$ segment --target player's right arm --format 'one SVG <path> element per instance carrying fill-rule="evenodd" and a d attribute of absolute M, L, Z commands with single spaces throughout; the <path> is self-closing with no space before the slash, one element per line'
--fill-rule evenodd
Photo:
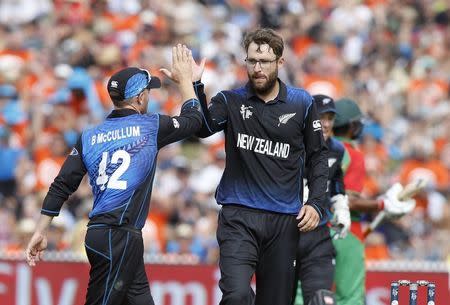
<path fill-rule="evenodd" d="M 82 138 L 80 137 L 71 152 L 67 157 L 54 181 L 50 186 L 49 190 L 44 200 L 41 213 L 48 216 L 58 216 L 63 203 L 67 200 L 72 193 L 76 191 L 87 171 L 82 159 Z"/>
<path fill-rule="evenodd" d="M 392 187 L 381 196 L 377 198 L 366 198 L 361 195 L 361 193 L 352 188 L 350 184 L 354 182 L 360 183 L 364 177 L 365 173 L 365 168 L 364 163 L 360 164 L 356 169 L 359 169 L 359 172 L 349 172 L 349 164 L 351 162 L 351 156 L 346 148 L 346 153 L 343 158 L 342 168 L 346 179 L 346 192 L 349 198 L 349 204 L 350 210 L 353 210 L 363 212 L 373 212 L 383 210 L 390 214 L 401 214 L 408 213 L 416 204 L 411 201 L 401 201 L 396 197 L 401 192 L 402 188 L 395 185 Z M 398 209 L 397 207 L 404 205 L 404 211 L 403 208 Z M 353 170 L 355 170 L 354 166 Z"/>
<path fill-rule="evenodd" d="M 350 154 L 350 153 L 346 147 L 344 153 L 341 165 L 342 171 L 344 175 L 345 190 L 349 200 L 349 206 L 350 210 L 362 212 L 371 212 L 380 210 L 380 205 L 378 201 L 374 199 L 364 198 L 360 192 L 362 188 L 362 184 L 366 172 L 365 167 L 363 160 L 358 163 L 358 160 L 354 160 Z M 350 168 L 350 164 L 356 162 L 356 165 Z"/>
<path fill-rule="evenodd" d="M 47 246 L 47 232 L 52 220 L 54 216 L 58 216 L 61 208 L 63 204 L 69 197 L 79 186 L 83 178 L 87 171 L 82 159 L 82 141 L 81 136 L 67 158 L 54 181 L 50 186 L 49 190 L 44 200 L 40 217 L 37 223 L 35 231 L 31 239 L 28 244 L 26 251 L 26 260 L 30 266 L 34 266 L 39 259 Z"/>

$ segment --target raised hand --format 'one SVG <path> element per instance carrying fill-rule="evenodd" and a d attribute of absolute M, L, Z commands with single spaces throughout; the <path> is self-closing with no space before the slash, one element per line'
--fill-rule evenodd
<path fill-rule="evenodd" d="M 193 72 L 192 53 L 190 49 L 188 49 L 186 45 L 177 44 L 179 45 L 172 47 L 172 66 L 170 71 L 164 68 L 160 69 L 161 72 L 176 83 L 180 83 L 187 80 L 191 83 L 193 76 Z"/>
<path fill-rule="evenodd" d="M 198 81 L 200 81 L 205 68 L 206 59 L 205 58 L 201 59 L 199 66 L 192 57 L 191 61 L 192 63 L 193 78 L 192 79 L 193 82 Z"/>

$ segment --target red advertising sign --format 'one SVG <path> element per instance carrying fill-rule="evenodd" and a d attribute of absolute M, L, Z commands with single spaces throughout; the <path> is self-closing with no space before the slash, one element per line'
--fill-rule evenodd
<path fill-rule="evenodd" d="M 0 305 L 83 305 L 87 285 L 89 265 L 85 263 L 40 262 L 36 267 L 30 268 L 25 262 L 0 260 Z M 174 265 L 147 265 L 147 274 L 150 280 L 152 293 L 156 304 L 165 305 L 218 305 L 221 295 L 217 284 L 219 277 L 219 272 L 217 266 L 200 265 L 196 266 Z M 392 280 L 406 279 L 413 280 L 428 280 L 436 283 L 436 305 L 447 304 L 450 299 L 448 273 L 444 272 L 381 272 L 369 271 L 367 278 L 367 305 L 388 305 L 390 293 L 389 287 Z M 407 288 L 401 289 L 400 304 L 408 304 L 408 297 Z M 425 304 L 426 288 L 422 287 L 419 291 L 419 304 Z"/>

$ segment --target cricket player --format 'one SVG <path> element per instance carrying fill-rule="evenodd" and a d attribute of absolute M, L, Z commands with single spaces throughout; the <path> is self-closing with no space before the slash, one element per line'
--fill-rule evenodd
<path fill-rule="evenodd" d="M 360 220 L 360 213 L 384 210 L 389 217 L 399 217 L 412 211 L 415 206 L 415 200 L 411 199 L 399 201 L 398 196 L 403 188 L 400 184 L 395 184 L 383 195 L 376 199 L 368 199 L 361 196 L 365 174 L 364 156 L 357 147 L 354 141 L 360 137 L 363 128 L 362 113 L 356 102 L 347 98 L 336 101 L 336 116 L 333 131 L 337 139 L 344 144 L 346 151 L 343 161 L 344 181 L 345 190 L 349 198 L 349 205 L 352 218 L 351 231 L 345 238 L 333 240 L 336 253 L 336 268 L 335 272 L 336 298 L 338 305 L 365 305 L 365 269 L 363 235 Z"/>
<path fill-rule="evenodd" d="M 326 215 L 321 221 L 316 229 L 301 235 L 298 243 L 297 264 L 297 276 L 300 281 L 301 289 L 297 288 L 297 296 L 295 304 L 320 305 L 314 301 L 313 297 L 315 293 L 322 289 L 331 290 L 334 276 L 334 268 L 335 252 L 330 231 L 327 224 L 330 220 L 333 228 L 334 238 L 342 238 L 346 236 L 351 224 L 347 197 L 345 193 L 342 166 L 345 149 L 342 143 L 332 137 L 332 131 L 336 109 L 334 101 L 331 97 L 324 95 L 314 95 L 313 99 L 320 117 L 322 127 L 323 135 L 329 149 L 328 156 L 329 177 L 327 188 L 327 199 L 328 203 L 326 211 Z M 305 191 L 304 201 L 307 201 L 307 195 Z M 315 296 L 317 300 L 320 296 Z"/>
<path fill-rule="evenodd" d="M 143 243 L 141 231 L 147 217 L 158 150 L 166 145 L 190 136 L 199 130 L 202 124 L 201 108 L 192 87 L 192 56 L 190 50 L 180 44 L 173 48 L 172 78 L 178 83 L 184 103 L 179 116 L 171 117 L 165 115 L 147 114 L 150 90 L 161 87 L 161 81 L 145 70 L 133 67 L 126 68 L 113 74 L 106 86 L 115 108 L 104 122 L 88 130 L 84 131 L 52 184 L 44 200 L 39 222 L 26 250 L 26 258 L 30 266 L 34 266 L 47 246 L 47 231 L 52 219 L 58 215 L 63 204 L 78 187 L 84 175 L 88 173 L 94 197 L 93 208 L 89 215 L 90 220 L 85 240 L 85 248 L 91 267 L 85 305 L 117 305 L 128 304 L 143 305 L 154 304 L 150 291 L 143 260 Z"/>
<path fill-rule="evenodd" d="M 294 293 L 295 261 L 299 234 L 313 230 L 325 215 L 326 207 L 326 185 L 328 176 L 327 149 L 323 136 L 319 116 L 311 96 L 302 89 L 288 86 L 278 78 L 278 71 L 284 64 L 283 52 L 284 46 L 282 38 L 273 30 L 263 28 L 250 32 L 245 37 L 243 43 L 246 54 L 245 64 L 249 80 L 245 86 L 232 90 L 222 91 L 212 98 L 208 106 L 202 82 L 196 82 L 194 86 L 205 115 L 204 125 L 199 135 L 205 137 L 220 131 L 225 132 L 226 163 L 224 172 L 216 192 L 216 200 L 222 207 L 219 213 L 217 236 L 220 249 L 220 265 L 221 277 L 218 285 L 223 293 L 220 305 L 288 305 L 293 301 Z M 308 172 L 309 190 L 309 200 L 302 205 L 304 166 L 312 169 Z M 256 274 L 256 296 L 250 285 L 251 277 Z"/>

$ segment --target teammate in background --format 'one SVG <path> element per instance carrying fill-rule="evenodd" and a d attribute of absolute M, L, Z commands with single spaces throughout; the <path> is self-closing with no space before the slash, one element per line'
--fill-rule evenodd
<path fill-rule="evenodd" d="M 85 246 L 91 269 L 85 304 L 92 305 L 132 304 L 141 305 L 154 304 L 144 268 L 142 230 L 148 212 L 158 150 L 164 146 L 192 135 L 200 129 L 202 122 L 201 108 L 192 88 L 192 54 L 185 46 L 178 45 L 172 49 L 172 77 L 179 86 L 184 103 L 179 116 L 173 117 L 147 113 L 150 89 L 162 86 L 160 80 L 142 69 L 131 67 L 119 71 L 110 78 L 107 88 L 115 108 L 103 123 L 91 129 L 84 131 L 52 184 L 44 201 L 37 227 L 26 249 L 26 258 L 30 266 L 34 266 L 47 246 L 47 230 L 53 218 L 58 215 L 63 204 L 78 187 L 84 175 L 88 172 L 94 198 L 93 208 L 89 215 L 90 220 L 85 240 Z"/>
<path fill-rule="evenodd" d="M 243 45 L 247 56 L 245 60 L 249 82 L 243 87 L 228 91 L 222 91 L 212 98 L 208 108 L 203 84 L 199 81 L 193 84 L 205 115 L 205 121 L 199 136 L 206 137 L 223 130 L 225 134 L 226 164 L 222 178 L 216 192 L 216 200 L 222 207 L 219 213 L 217 236 L 220 250 L 219 266 L 221 271 L 219 286 L 223 294 L 220 305 L 255 305 L 291 304 L 294 296 L 295 259 L 299 233 L 313 230 L 325 215 L 326 183 L 328 175 L 327 148 L 323 138 L 320 120 L 311 96 L 304 90 L 287 86 L 278 77 L 278 70 L 284 63 L 283 52 L 284 46 L 282 38 L 272 30 L 263 28 L 249 33 L 244 38 Z M 303 169 L 305 165 L 311 169 L 308 173 L 310 191 L 308 201 L 302 206 L 303 180 Z M 256 275 L 256 297 L 250 285 L 251 278 Z M 200 75 L 193 79 L 202 79 Z"/>
<path fill-rule="evenodd" d="M 350 226 L 350 215 L 347 197 L 345 193 L 342 168 L 341 166 L 345 150 L 344 145 L 332 137 L 332 131 L 336 110 L 333 99 L 325 95 L 314 95 L 313 99 L 319 114 L 324 138 L 328 146 L 328 162 L 329 172 L 327 190 L 327 200 L 326 215 L 322 219 L 317 228 L 311 231 L 300 235 L 298 246 L 297 261 L 297 276 L 300 281 L 301 289 L 297 288 L 297 296 L 295 304 L 314 304 L 312 300 L 315 293 L 322 289 L 331 290 L 332 286 L 335 266 L 334 265 L 335 252 L 331 238 L 330 230 L 326 224 L 331 221 L 335 238 L 342 238 L 346 236 Z M 304 196 L 304 201 L 307 200 L 306 190 Z M 305 172 L 309 172 L 308 167 Z"/>
<path fill-rule="evenodd" d="M 333 130 L 335 137 L 344 144 L 346 151 L 343 162 L 344 180 L 345 189 L 349 199 L 349 205 L 352 217 L 351 231 L 345 238 L 333 240 L 336 253 L 336 267 L 335 271 L 336 299 L 338 305 L 365 305 L 365 269 L 363 235 L 360 220 L 360 213 L 384 210 L 388 216 L 399 217 L 412 211 L 415 206 L 415 200 L 411 199 L 403 201 L 398 201 L 398 196 L 403 188 L 400 184 L 395 184 L 383 195 L 377 199 L 366 199 L 361 196 L 364 178 L 366 174 L 363 154 L 357 148 L 354 142 L 361 135 L 363 127 L 362 119 L 363 115 L 357 104 L 352 100 L 346 98 L 336 101 L 336 116 Z"/>

